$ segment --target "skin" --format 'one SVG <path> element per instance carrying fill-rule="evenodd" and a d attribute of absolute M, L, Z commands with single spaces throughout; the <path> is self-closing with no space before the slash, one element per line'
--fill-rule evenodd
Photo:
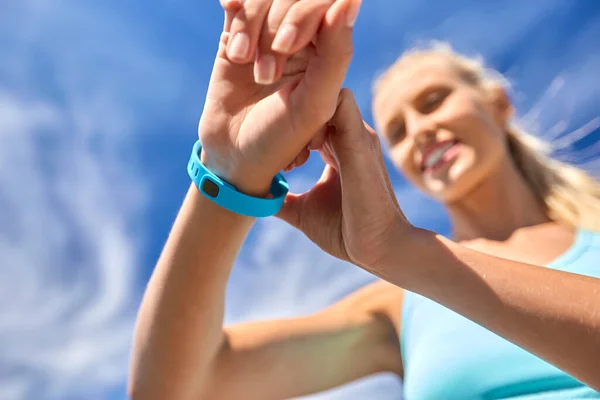
<path fill-rule="evenodd" d="M 225 291 L 231 268 L 254 220 L 219 208 L 191 186 L 147 288 L 137 320 L 129 384 L 130 396 L 135 399 L 282 399 L 322 391 L 371 374 L 385 371 L 403 375 L 398 333 L 403 287 L 431 298 L 482 325 L 566 371 L 594 388 L 599 388 L 600 357 L 588 357 L 600 353 L 600 285 L 597 279 L 536 267 L 554 258 L 572 243 L 573 231 L 549 222 L 510 164 L 502 144 L 502 127 L 510 108 L 500 93 L 490 97 L 464 85 L 448 65 L 438 62 L 430 75 L 457 90 L 436 110 L 425 114 L 415 105 L 424 81 L 397 77 L 402 93 L 391 108 L 376 113 L 379 124 L 387 126 L 395 118 L 407 121 L 406 138 L 391 147 L 392 159 L 416 185 L 445 202 L 452 217 L 458 243 L 412 226 L 404 217 L 388 179 L 377 134 L 364 123 L 351 92 L 340 89 L 352 55 L 351 29 L 360 4 L 351 0 L 323 1 L 250 0 L 222 3 L 227 15 L 199 129 L 203 147 L 202 160 L 210 169 L 248 195 L 266 196 L 271 178 L 279 170 L 300 165 L 308 156 L 309 148 L 317 148 L 327 163 L 320 181 L 306 194 L 289 194 L 278 216 L 302 231 L 323 250 L 383 278 L 314 315 L 289 320 L 256 322 L 223 327 Z M 447 175 L 436 180 L 424 177 L 416 167 L 425 134 L 436 140 L 445 136 L 461 139 L 463 147 Z M 286 52 L 274 44 L 277 33 L 286 24 L 278 21 L 291 21 L 298 27 L 297 41 Z M 277 59 L 275 83 L 267 84 L 260 65 L 269 54 Z M 233 57 L 232 40 L 239 32 L 248 34 L 245 57 Z M 500 192 L 511 205 L 490 201 Z"/>

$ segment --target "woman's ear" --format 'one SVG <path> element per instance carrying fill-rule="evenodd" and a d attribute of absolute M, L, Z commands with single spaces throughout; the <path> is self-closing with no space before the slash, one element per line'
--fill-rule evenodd
<path fill-rule="evenodd" d="M 494 116 L 497 122 L 501 126 L 506 126 L 508 122 L 512 117 L 514 113 L 514 108 L 510 99 L 504 87 L 499 86 L 495 86 L 490 89 L 491 100 L 491 104 L 493 108 Z"/>

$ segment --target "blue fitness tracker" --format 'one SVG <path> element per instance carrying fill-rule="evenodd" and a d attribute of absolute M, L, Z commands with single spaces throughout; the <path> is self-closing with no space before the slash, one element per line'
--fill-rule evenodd
<path fill-rule="evenodd" d="M 273 179 L 270 190 L 271 198 L 260 198 L 249 196 L 238 191 L 231 185 L 218 177 L 204 166 L 200 160 L 200 155 L 202 148 L 200 141 L 196 141 L 188 165 L 188 174 L 203 195 L 222 207 L 227 209 L 235 213 L 251 217 L 266 217 L 274 215 L 280 210 L 289 189 L 288 184 L 282 174 L 278 173 Z"/>

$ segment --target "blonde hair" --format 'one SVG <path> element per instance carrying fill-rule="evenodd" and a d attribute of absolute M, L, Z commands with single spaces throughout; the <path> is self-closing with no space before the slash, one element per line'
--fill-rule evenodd
<path fill-rule="evenodd" d="M 548 217 L 552 220 L 572 226 L 594 231 L 600 231 L 600 183 L 583 170 L 550 157 L 551 146 L 518 126 L 515 121 L 510 121 L 506 127 L 508 150 L 516 167 L 540 203 L 545 207 Z M 434 56 L 444 57 L 457 66 L 463 79 L 487 92 L 495 88 L 509 88 L 507 81 L 499 72 L 486 68 L 481 58 L 471 58 L 455 53 L 448 44 L 437 42 L 424 48 L 415 48 L 406 52 L 387 70 L 375 82 L 374 89 L 375 95 L 392 75 L 407 63 Z"/>

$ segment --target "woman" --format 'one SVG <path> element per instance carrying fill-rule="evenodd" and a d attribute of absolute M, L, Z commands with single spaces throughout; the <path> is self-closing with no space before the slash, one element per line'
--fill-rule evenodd
<path fill-rule="evenodd" d="M 528 144 L 526 136 L 511 125 L 512 106 L 499 81 L 486 74 L 479 64 L 442 49 L 405 54 L 378 82 L 373 113 L 395 164 L 414 184 L 446 205 L 453 224 L 453 241 L 411 226 L 400 211 L 386 173 L 377 134 L 365 124 L 349 90 L 340 91 L 352 54 L 352 29 L 360 4 L 358 0 L 233 1 L 224 4 L 226 20 L 199 128 L 202 164 L 239 191 L 256 198 L 267 198 L 273 177 L 280 170 L 302 166 L 312 149 L 318 149 L 327 163 L 321 180 L 307 194 L 288 194 L 278 216 L 301 230 L 321 248 L 382 278 L 317 314 L 301 318 L 222 327 L 226 283 L 236 255 L 255 219 L 232 212 L 202 195 L 192 184 L 144 296 L 137 323 L 129 391 L 134 399 L 282 399 L 319 392 L 377 372 L 392 372 L 403 378 L 406 399 L 527 398 L 599 398 L 600 383 L 600 270 L 596 264 L 600 254 L 599 185 L 579 170 L 552 162 Z"/>

